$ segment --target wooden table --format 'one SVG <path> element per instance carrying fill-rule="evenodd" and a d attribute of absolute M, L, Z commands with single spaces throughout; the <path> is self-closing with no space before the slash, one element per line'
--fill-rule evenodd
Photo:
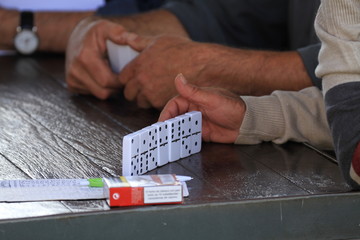
<path fill-rule="evenodd" d="M 115 208 L 110 209 L 104 200 L 80 201 L 58 201 L 15 203 L 0 203 L 0 239 L 49 239 L 105 239 L 110 237 L 120 239 L 257 239 L 331 239 L 354 238 L 360 236 L 360 196 L 358 192 L 350 192 L 340 174 L 337 164 L 330 158 L 302 144 L 290 143 L 281 146 L 269 143 L 251 146 L 245 146 L 205 143 L 200 153 L 156 169 L 149 173 L 174 173 L 194 177 L 188 184 L 190 195 L 182 205 Z M 64 56 L 41 55 L 33 58 L 10 56 L 0 56 L 0 179 L 75 178 L 117 176 L 121 174 L 122 136 L 156 122 L 159 112 L 155 110 L 143 110 L 119 96 L 103 102 L 90 96 L 74 96 L 67 91 L 64 80 Z"/>

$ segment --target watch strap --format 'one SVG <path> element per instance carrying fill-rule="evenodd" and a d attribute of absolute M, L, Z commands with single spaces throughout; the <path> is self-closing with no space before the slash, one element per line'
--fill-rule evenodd
<path fill-rule="evenodd" d="M 28 29 L 33 30 L 34 26 L 34 16 L 33 12 L 28 11 L 24 11 L 20 13 L 20 27 L 23 29 Z"/>

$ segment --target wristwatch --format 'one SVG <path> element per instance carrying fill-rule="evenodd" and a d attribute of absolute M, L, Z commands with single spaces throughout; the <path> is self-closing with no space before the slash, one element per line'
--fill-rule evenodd
<path fill-rule="evenodd" d="M 16 50 L 21 54 L 25 55 L 29 55 L 35 52 L 37 49 L 39 45 L 39 38 L 37 34 L 37 29 L 35 25 L 34 27 L 34 16 L 33 12 L 25 11 L 20 13 L 20 24 L 17 28 L 17 33 L 14 39 L 14 45 Z"/>

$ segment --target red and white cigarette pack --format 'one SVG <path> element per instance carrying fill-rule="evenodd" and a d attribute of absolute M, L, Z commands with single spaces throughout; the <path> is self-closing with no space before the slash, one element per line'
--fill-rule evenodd
<path fill-rule="evenodd" d="M 106 196 L 110 207 L 119 206 L 132 206 L 145 205 L 168 204 L 179 204 L 183 202 L 182 184 L 177 180 L 175 175 L 169 174 L 165 174 L 163 175 L 152 175 L 130 176 L 122 176 L 118 178 L 104 178 L 105 190 Z"/>

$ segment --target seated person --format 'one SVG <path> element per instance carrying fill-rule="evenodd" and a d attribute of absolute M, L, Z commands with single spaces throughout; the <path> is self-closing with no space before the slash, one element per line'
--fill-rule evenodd
<path fill-rule="evenodd" d="M 334 140 L 334 145 L 337 158 L 344 177 L 351 186 L 356 189 L 360 189 L 360 126 L 359 122 L 360 112 L 359 104 L 360 96 L 360 51 L 360 31 L 359 27 L 360 21 L 360 12 L 359 1 L 353 0 L 339 0 L 335 1 L 322 1 L 322 3 L 315 23 L 316 31 L 322 42 L 322 46 L 319 56 L 319 65 L 316 70 L 316 74 L 323 79 L 324 96 L 325 100 L 327 117 Z"/>
<path fill-rule="evenodd" d="M 200 86 L 217 86 L 227 88 L 238 94 L 247 95 L 264 95 L 276 90 L 299 90 L 313 85 L 321 87 L 320 80 L 315 77 L 314 70 L 317 64 L 317 56 L 320 46 L 313 30 L 313 22 L 319 1 L 258 0 L 250 2 L 246 1 L 217 0 L 205 1 L 187 1 L 169 0 L 158 10 L 126 17 L 111 18 L 111 20 L 87 19 L 81 22 L 74 31 L 68 45 L 67 54 L 67 81 L 69 90 L 76 93 L 92 94 L 101 99 L 105 99 L 117 92 L 122 91 L 128 100 L 137 102 L 140 107 L 153 107 L 161 109 L 170 98 L 176 94 L 172 79 L 174 79 L 177 73 L 182 72 L 187 76 L 189 82 L 195 83 Z M 151 42 L 134 47 L 142 53 L 118 75 L 112 73 L 107 60 L 105 42 L 108 39 L 120 44 L 125 44 L 120 35 L 125 31 L 138 33 L 139 35 L 154 36 Z M 164 34 L 172 35 L 160 37 Z"/>
<path fill-rule="evenodd" d="M 209 1 L 205 4 L 200 1 L 167 1 L 162 9 L 129 17 L 115 18 L 110 21 L 95 19 L 86 19 L 79 24 L 72 34 L 67 51 L 67 78 L 68 88 L 75 93 L 92 94 L 103 100 L 122 90 L 128 100 L 136 101 L 140 107 L 155 107 L 161 110 L 168 100 L 177 94 L 176 88 L 172 80 L 177 73 L 183 72 L 189 82 L 200 87 L 219 87 L 238 95 L 253 95 L 257 96 L 270 94 L 275 90 L 296 90 L 292 92 L 278 91 L 269 96 L 236 98 L 243 104 L 239 114 L 245 117 L 238 121 L 234 129 L 238 133 L 240 126 L 242 135 L 223 140 L 209 138 L 206 140 L 252 144 L 264 141 L 273 141 L 279 144 L 289 140 L 309 143 L 324 149 L 332 149 L 332 141 L 325 116 L 324 104 L 321 95 L 319 79 L 313 77 L 319 46 L 312 30 L 313 23 L 318 1 L 256 1 L 249 5 L 243 2 L 236 9 L 232 1 Z M 140 52 L 139 56 L 129 63 L 119 75 L 112 73 L 106 57 L 106 42 L 107 38 L 119 44 L 128 45 Z M 241 47 L 248 47 L 279 50 L 254 50 L 224 46 L 226 45 Z M 252 24 L 241 24 L 251 22 L 257 16 L 259 20 Z M 304 14 L 309 14 L 309 8 L 313 10 L 308 18 L 304 18 Z M 141 36 L 130 32 L 136 32 L 149 37 Z M 295 92 L 307 87 L 302 92 Z M 268 43 L 263 39 L 271 39 Z M 266 8 L 266 15 L 262 10 Z"/>

